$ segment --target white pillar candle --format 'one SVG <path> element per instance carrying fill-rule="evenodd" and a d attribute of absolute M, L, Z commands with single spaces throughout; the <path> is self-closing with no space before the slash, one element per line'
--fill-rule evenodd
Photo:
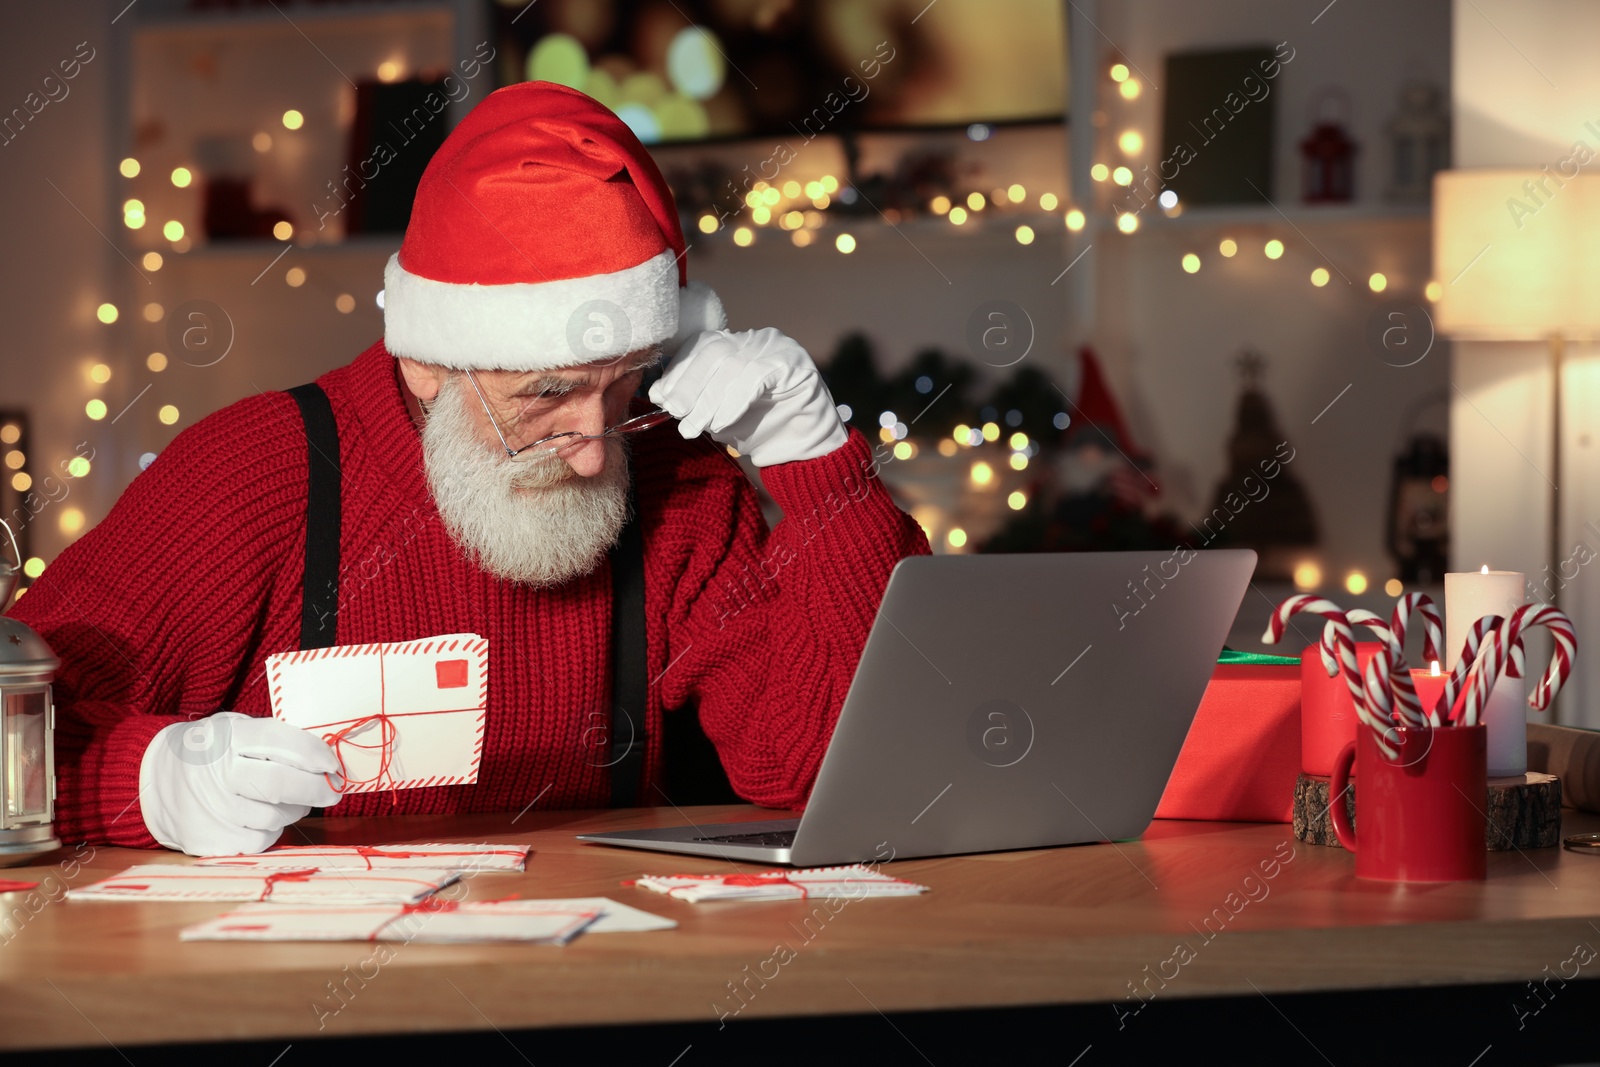
<path fill-rule="evenodd" d="M 1520 572 L 1490 571 L 1485 568 L 1477 572 L 1453 572 L 1445 574 L 1445 670 L 1454 669 L 1472 626 L 1485 615 L 1508 616 L 1526 601 L 1525 575 Z M 1502 673 L 1491 693 L 1481 719 L 1487 726 L 1487 760 L 1489 777 L 1522 776 L 1527 770 L 1526 720 L 1528 691 L 1526 678 L 1512 678 Z"/>

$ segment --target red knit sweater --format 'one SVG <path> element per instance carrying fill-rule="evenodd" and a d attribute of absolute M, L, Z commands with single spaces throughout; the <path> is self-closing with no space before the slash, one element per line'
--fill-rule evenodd
<path fill-rule="evenodd" d="M 39 631 L 64 662 L 57 678 L 58 833 L 65 839 L 153 847 L 137 802 L 140 762 L 148 742 L 165 725 L 224 709 L 269 716 L 263 659 L 299 647 L 307 470 L 303 423 L 292 397 L 272 391 L 241 400 L 184 430 L 128 488 L 105 519 L 60 555 L 9 613 Z M 721 448 L 705 439 L 684 441 L 672 424 L 636 436 L 632 453 L 644 539 L 649 692 L 644 803 L 659 803 L 661 715 L 694 704 L 737 792 L 754 803 L 798 807 L 808 796 L 889 574 L 899 558 L 928 552 L 925 536 L 870 473 L 871 451 L 859 432 L 828 456 L 764 468 L 763 482 L 786 516 L 769 532 L 752 486 Z M 427 484 L 419 432 L 408 416 L 394 359 L 379 345 L 321 378 L 340 429 L 343 502 L 337 632 L 339 644 L 403 641 L 454 632 L 476 632 L 489 639 L 487 727 L 478 783 L 343 798 L 330 815 L 518 811 L 537 799 L 540 808 L 605 806 L 610 775 L 584 737 L 595 722 L 609 722 L 610 563 L 558 588 L 540 591 L 495 578 L 471 562 L 443 528 Z"/>

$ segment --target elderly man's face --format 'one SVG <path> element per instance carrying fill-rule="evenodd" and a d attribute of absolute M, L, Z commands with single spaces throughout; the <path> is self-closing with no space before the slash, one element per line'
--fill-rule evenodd
<path fill-rule="evenodd" d="M 540 372 L 476 371 L 477 391 L 464 373 L 401 358 L 400 367 L 409 389 L 429 408 L 421 439 L 427 476 L 440 516 L 453 538 L 490 572 L 502 578 L 538 586 L 555 585 L 591 571 L 614 543 L 627 514 L 629 471 L 627 441 L 617 437 L 587 441 L 556 457 L 533 450 L 508 458 L 495 426 L 513 449 L 562 431 L 596 435 L 627 417 L 628 402 L 638 388 L 645 368 L 658 358 L 653 351 L 640 351 L 616 360 Z"/>
<path fill-rule="evenodd" d="M 532 372 L 499 370 L 472 372 L 483 402 L 468 406 L 486 447 L 502 448 L 495 425 L 513 450 L 556 433 L 571 431 L 593 436 L 626 418 L 629 400 L 636 394 L 646 369 L 661 361 L 658 349 L 643 349 L 615 359 L 563 368 Z M 411 390 L 425 405 L 432 402 L 453 371 L 446 368 L 401 358 L 401 369 Z M 593 477 L 603 471 L 609 450 L 597 439 L 569 449 L 561 455 L 566 467 L 581 477 Z M 537 458 L 527 454 L 517 459 L 524 463 Z M 471 392 L 471 382 L 462 381 L 461 386 Z M 485 404 L 493 415 L 493 423 L 483 409 Z"/>

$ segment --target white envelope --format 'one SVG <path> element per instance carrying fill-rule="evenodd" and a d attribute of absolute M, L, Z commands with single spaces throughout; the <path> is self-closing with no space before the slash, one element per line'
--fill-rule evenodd
<path fill-rule="evenodd" d="M 416 909 L 383 906 L 250 904 L 223 916 L 190 926 L 180 933 L 180 940 L 253 940 L 262 941 L 373 940 L 428 942 L 518 941 L 536 943 L 564 944 L 581 932 L 649 931 L 674 928 L 675 922 L 603 897 L 545 900 L 518 900 L 448 903 L 433 911 L 426 902 Z"/>
<path fill-rule="evenodd" d="M 273 716 L 327 739 L 341 758 L 347 772 L 346 794 L 477 782 L 483 742 L 487 697 L 487 640 L 473 633 L 458 633 L 407 642 L 336 646 L 267 656 L 266 665 Z M 385 769 L 382 755 L 387 741 L 389 765 Z"/>
<path fill-rule="evenodd" d="M 66 895 L 71 901 L 236 901 L 378 903 L 411 904 L 458 880 L 458 871 L 413 868 L 402 871 L 330 870 L 236 870 L 173 864 L 152 864 L 132 867 L 111 878 L 85 886 L 70 888 Z"/>
<path fill-rule="evenodd" d="M 462 871 L 524 871 L 530 845 L 452 843 L 410 843 L 374 846 L 330 845 L 282 846 L 257 854 L 206 857 L 195 860 L 197 866 L 248 869 L 273 868 L 353 868 L 357 869 L 432 868 Z"/>

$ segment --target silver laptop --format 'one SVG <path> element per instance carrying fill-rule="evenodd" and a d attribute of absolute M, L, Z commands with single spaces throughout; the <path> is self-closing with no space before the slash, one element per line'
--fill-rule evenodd
<path fill-rule="evenodd" d="M 809 800 L 801 818 L 578 835 L 583 841 L 765 863 L 810 866 L 1131 839 L 1144 832 L 1151 820 L 1254 570 L 1256 554 L 1247 550 L 1128 552 L 913 557 L 899 562 L 891 576 Z"/>

